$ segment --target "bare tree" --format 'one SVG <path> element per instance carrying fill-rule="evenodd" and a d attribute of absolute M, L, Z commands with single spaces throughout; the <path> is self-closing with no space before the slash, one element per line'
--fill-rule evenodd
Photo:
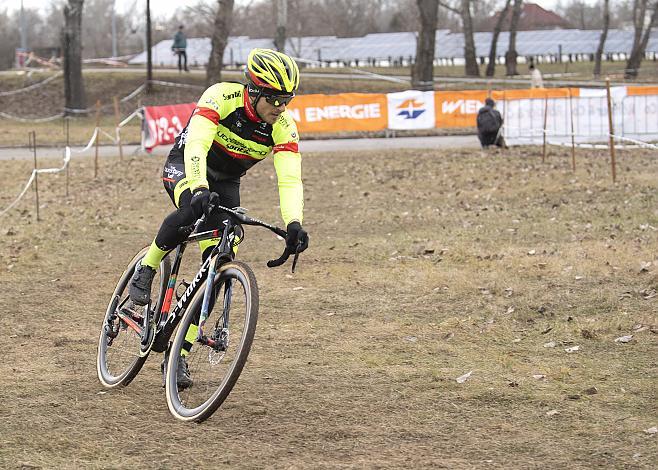
<path fill-rule="evenodd" d="M 286 33 L 287 15 L 287 0 L 276 0 L 276 9 L 277 27 L 275 39 L 275 46 L 277 50 L 281 52 L 285 52 Z"/>
<path fill-rule="evenodd" d="M 495 69 L 497 52 L 497 44 L 498 38 L 502 29 L 503 22 L 507 16 L 511 2 L 511 0 L 507 0 L 503 9 L 499 14 L 493 30 L 490 49 L 489 56 L 489 61 L 486 70 L 486 77 L 493 77 L 495 73 Z"/>
<path fill-rule="evenodd" d="M 62 46 L 65 93 L 65 106 L 67 114 L 71 114 L 72 110 L 77 110 L 86 109 L 86 99 L 84 83 L 82 73 L 82 62 L 81 27 L 82 13 L 84 0 L 68 0 L 68 4 L 64 8 L 64 16 L 65 20 L 61 35 L 61 40 Z"/>
<path fill-rule="evenodd" d="M 609 6 L 609 0 L 603 0 L 603 26 L 600 37 L 599 44 L 596 51 L 595 56 L 595 63 L 593 73 L 594 77 L 599 78 L 601 71 L 601 60 L 604 48 L 608 33 L 610 21 Z"/>
<path fill-rule="evenodd" d="M 509 39 L 508 48 L 505 56 L 506 66 L 506 75 L 511 76 L 518 75 L 517 68 L 517 60 L 518 54 L 516 50 L 516 35 L 522 7 L 522 0 L 514 0 L 509 31 Z"/>
<path fill-rule="evenodd" d="M 461 13 L 463 25 L 464 46 L 465 62 L 465 70 L 466 76 L 479 76 L 479 68 L 477 60 L 471 11 L 471 0 L 461 0 Z"/>
<path fill-rule="evenodd" d="M 418 7 L 421 25 L 417 40 L 416 57 L 412 70 L 412 87 L 421 90 L 433 90 L 433 67 L 435 47 L 436 24 L 438 12 L 438 0 L 417 0 Z"/>
<path fill-rule="evenodd" d="M 651 5 L 648 0 L 634 0 L 634 5 L 633 12 L 634 16 L 633 20 L 634 24 L 634 39 L 631 53 L 626 64 L 625 78 L 630 79 L 637 78 L 641 64 L 644 55 L 651 31 L 658 21 L 658 0 L 654 0 Z M 646 14 L 648 10 L 651 15 L 645 29 Z"/>
<path fill-rule="evenodd" d="M 206 77 L 206 85 L 209 86 L 217 82 L 221 81 L 221 74 L 223 63 L 223 57 L 230 32 L 234 0 L 217 0 L 218 4 L 215 19 L 213 34 L 211 40 L 211 50 Z"/>
<path fill-rule="evenodd" d="M 459 0 L 459 8 L 439 0 L 439 5 L 460 16 L 462 21 L 462 27 L 464 42 L 465 75 L 469 76 L 479 76 L 479 69 L 477 61 L 476 52 L 473 33 L 474 33 L 471 11 L 471 0 Z"/>

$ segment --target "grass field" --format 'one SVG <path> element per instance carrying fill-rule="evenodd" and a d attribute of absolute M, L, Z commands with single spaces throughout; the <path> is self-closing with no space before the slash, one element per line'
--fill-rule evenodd
<path fill-rule="evenodd" d="M 145 156 L 103 160 L 96 181 L 90 160 L 74 159 L 70 174 L 70 195 L 66 197 L 64 175 L 47 175 L 39 179 L 42 221 L 36 222 L 32 192 L 0 221 L 0 330 L 4 339 L 0 343 L 0 468 L 164 468 L 199 467 L 242 468 L 654 468 L 658 451 L 658 396 L 658 162 L 654 151 L 619 152 L 617 184 L 611 183 L 607 153 L 579 150 L 577 171 L 572 173 L 569 151 L 554 150 L 543 165 L 537 148 L 519 147 L 507 152 L 423 151 L 305 154 L 304 159 L 306 218 L 312 244 L 292 276 L 287 267 L 269 270 L 264 262 L 280 252 L 281 243 L 263 231 L 248 228 L 239 256 L 255 268 L 260 288 L 261 310 L 255 342 L 245 370 L 225 404 L 203 425 L 181 425 L 169 415 L 160 382 L 158 354 L 151 357 L 134 383 L 120 391 L 104 391 L 95 375 L 96 340 L 108 298 L 125 263 L 152 238 L 170 204 L 159 182 L 162 159 Z M 255 216 L 275 223 L 279 219 L 273 166 L 268 162 L 256 166 L 243 181 L 243 204 Z M 30 161 L 4 161 L 0 210 L 16 196 L 31 169 Z"/>

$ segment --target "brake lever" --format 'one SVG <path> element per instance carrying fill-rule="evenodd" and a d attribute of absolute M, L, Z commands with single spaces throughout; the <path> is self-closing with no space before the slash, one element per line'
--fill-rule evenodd
<path fill-rule="evenodd" d="M 292 267 L 292 273 L 294 273 L 300 252 L 299 250 L 301 246 L 301 243 L 298 243 L 296 248 L 293 260 Z"/>

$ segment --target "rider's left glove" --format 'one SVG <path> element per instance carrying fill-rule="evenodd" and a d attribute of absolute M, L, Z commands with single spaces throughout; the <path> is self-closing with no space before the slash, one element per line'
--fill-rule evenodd
<path fill-rule="evenodd" d="M 301 224 L 297 221 L 293 221 L 288 224 L 287 229 L 286 244 L 289 250 L 293 253 L 298 252 L 302 252 L 308 248 L 309 241 L 309 237 L 306 231 L 302 228 Z"/>

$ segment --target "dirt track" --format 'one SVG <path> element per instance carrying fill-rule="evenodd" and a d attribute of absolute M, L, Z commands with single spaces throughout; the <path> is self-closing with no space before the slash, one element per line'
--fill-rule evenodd
<path fill-rule="evenodd" d="M 248 229 L 239 256 L 255 268 L 261 291 L 261 313 L 254 347 L 236 388 L 214 417 L 202 425 L 181 425 L 169 416 L 159 378 L 159 357 L 152 357 L 136 380 L 124 391 L 104 391 L 95 375 L 97 331 L 115 279 L 133 253 L 150 241 L 169 205 L 158 180 L 161 162 L 151 158 L 105 159 L 97 181 L 89 160 L 77 160 L 71 169 L 71 196 L 65 197 L 63 175 L 40 178 L 42 222 L 36 223 L 31 195 L 0 221 L 0 332 L 0 467 L 5 468 L 389 468 L 651 468 L 658 449 L 658 437 L 645 431 L 658 424 L 656 405 L 658 250 L 658 161 L 651 152 L 619 155 L 619 183 L 611 185 L 606 153 L 582 152 L 574 175 L 568 154 L 553 154 L 543 166 L 535 149 L 519 148 L 506 155 L 463 151 L 405 151 L 305 155 L 306 221 L 312 243 L 293 276 L 286 269 L 268 270 L 263 263 L 280 250 L 279 242 L 263 232 Z M 243 183 L 243 205 L 259 218 L 278 222 L 276 187 L 271 162 L 256 166 Z M 0 207 L 5 207 L 29 174 L 30 161 L 2 162 L 5 183 L 0 191 Z M 623 335 L 634 335 L 628 344 L 614 341 Z M 462 384 L 455 380 L 471 370 L 471 377 Z"/>

